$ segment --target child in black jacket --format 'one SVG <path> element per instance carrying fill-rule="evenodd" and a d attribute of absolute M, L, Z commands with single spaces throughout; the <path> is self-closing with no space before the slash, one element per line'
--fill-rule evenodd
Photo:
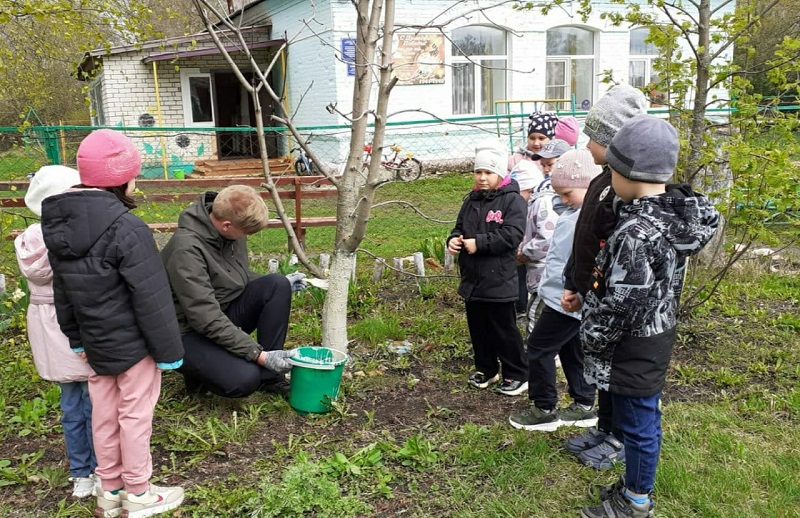
<path fill-rule="evenodd" d="M 608 392 L 612 398 L 614 423 L 622 433 L 626 455 L 626 472 L 620 481 L 600 491 L 603 505 L 584 508 L 581 513 L 582 518 L 651 517 L 653 504 L 650 495 L 654 486 L 662 439 L 660 400 L 676 334 L 678 308 L 687 257 L 698 253 L 712 238 L 719 224 L 719 214 L 707 197 L 692 191 L 688 185 L 666 185 L 676 166 L 679 152 L 678 132 L 667 122 L 649 115 L 639 115 L 626 122 L 614 137 L 606 151 L 607 162 L 612 172 L 611 182 L 616 194 L 614 205 L 618 219 L 617 226 L 597 256 L 590 289 L 584 300 L 580 334 L 585 357 L 584 372 L 587 381 Z"/>
<path fill-rule="evenodd" d="M 157 486 L 150 483 L 153 463 L 150 448 L 153 415 L 160 392 L 162 371 L 181 367 L 184 351 L 167 278 L 151 231 L 140 218 L 127 211 L 135 206 L 132 197 L 136 176 L 141 172 L 141 159 L 134 143 L 121 132 L 103 128 L 91 133 L 80 144 L 76 157 L 81 184 L 65 193 L 45 198 L 42 204 L 42 231 L 53 272 L 54 299 L 59 326 L 68 339 L 73 352 L 86 360 L 95 372 L 87 381 L 92 405 L 92 429 L 100 486 L 96 488 L 97 503 L 93 516 L 115 516 L 144 517 L 172 510 L 180 506 L 184 496 L 183 488 Z"/>
<path fill-rule="evenodd" d="M 482 389 L 500 381 L 498 392 L 512 396 L 527 392 L 527 370 L 521 336 L 516 324 L 515 303 L 518 297 L 518 282 L 515 255 L 524 233 L 527 204 L 519 193 L 519 185 L 507 175 L 508 152 L 500 141 L 492 139 L 477 145 L 474 169 L 475 186 L 465 199 L 457 219 L 456 225 L 447 241 L 448 254 L 457 255 L 462 280 L 458 292 L 465 300 L 467 320 L 475 358 L 476 371 L 469 378 L 469 384 Z"/>

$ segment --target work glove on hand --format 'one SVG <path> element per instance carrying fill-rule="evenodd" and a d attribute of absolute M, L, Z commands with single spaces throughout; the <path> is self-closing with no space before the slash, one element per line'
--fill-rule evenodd
<path fill-rule="evenodd" d="M 269 370 L 281 374 L 289 372 L 292 366 L 287 360 L 293 355 L 293 350 L 276 350 L 274 351 L 264 351 L 266 354 L 263 366 Z"/>
<path fill-rule="evenodd" d="M 294 292 L 302 290 L 308 286 L 302 280 L 307 276 L 300 272 L 294 272 L 285 276 L 289 281 L 291 285 L 291 290 Z"/>

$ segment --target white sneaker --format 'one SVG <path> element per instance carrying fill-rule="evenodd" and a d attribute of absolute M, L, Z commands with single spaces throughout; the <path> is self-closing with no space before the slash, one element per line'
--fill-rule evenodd
<path fill-rule="evenodd" d="M 141 495 L 136 495 L 128 492 L 122 500 L 122 516 L 129 518 L 141 518 L 153 516 L 179 507 L 183 500 L 184 496 L 184 490 L 180 487 L 161 487 L 150 484 L 148 491 Z"/>
<path fill-rule="evenodd" d="M 95 494 L 95 481 L 91 475 L 86 477 L 72 477 L 69 479 L 73 484 L 73 489 L 72 496 L 76 498 L 85 498 Z"/>
<path fill-rule="evenodd" d="M 96 507 L 94 513 L 94 517 L 101 518 L 111 518 L 120 516 L 122 509 L 122 502 L 124 491 L 120 490 L 117 494 L 114 494 L 109 491 L 104 491 L 100 485 L 95 486 L 96 502 Z"/>

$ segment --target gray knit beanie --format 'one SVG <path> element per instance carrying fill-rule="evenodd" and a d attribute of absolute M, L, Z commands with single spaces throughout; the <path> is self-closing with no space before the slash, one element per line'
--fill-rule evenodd
<path fill-rule="evenodd" d="M 666 183 L 673 175 L 677 162 L 680 147 L 677 130 L 666 121 L 650 115 L 639 115 L 626 122 L 614 137 L 606 151 L 606 159 L 609 166 L 623 176 L 635 181 L 650 183 Z"/>
<path fill-rule="evenodd" d="M 608 146 L 616 133 L 627 120 L 637 115 L 646 113 L 647 101 L 643 93 L 639 90 L 629 85 L 622 84 L 613 87 L 591 108 L 587 115 L 583 131 L 590 139 L 603 146 Z"/>

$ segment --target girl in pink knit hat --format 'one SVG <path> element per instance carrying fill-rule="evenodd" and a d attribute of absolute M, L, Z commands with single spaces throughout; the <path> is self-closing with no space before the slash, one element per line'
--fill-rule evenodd
<path fill-rule="evenodd" d="M 55 306 L 58 322 L 74 353 L 85 359 L 95 372 L 88 379 L 89 393 L 93 404 L 92 426 L 97 462 L 96 474 L 100 479 L 95 516 L 117 516 L 122 513 L 130 518 L 149 516 L 176 508 L 183 501 L 183 489 L 179 487 L 159 487 L 149 483 L 152 472 L 150 445 L 153 413 L 160 391 L 162 370 L 178 368 L 182 364 L 183 348 L 168 280 L 151 232 L 146 224 L 128 211 L 135 206 L 132 197 L 136 177 L 141 169 L 141 159 L 132 141 L 121 132 L 105 129 L 93 132 L 82 141 L 76 154 L 81 186 L 47 198 L 42 202 L 42 232 L 52 265 Z"/>

